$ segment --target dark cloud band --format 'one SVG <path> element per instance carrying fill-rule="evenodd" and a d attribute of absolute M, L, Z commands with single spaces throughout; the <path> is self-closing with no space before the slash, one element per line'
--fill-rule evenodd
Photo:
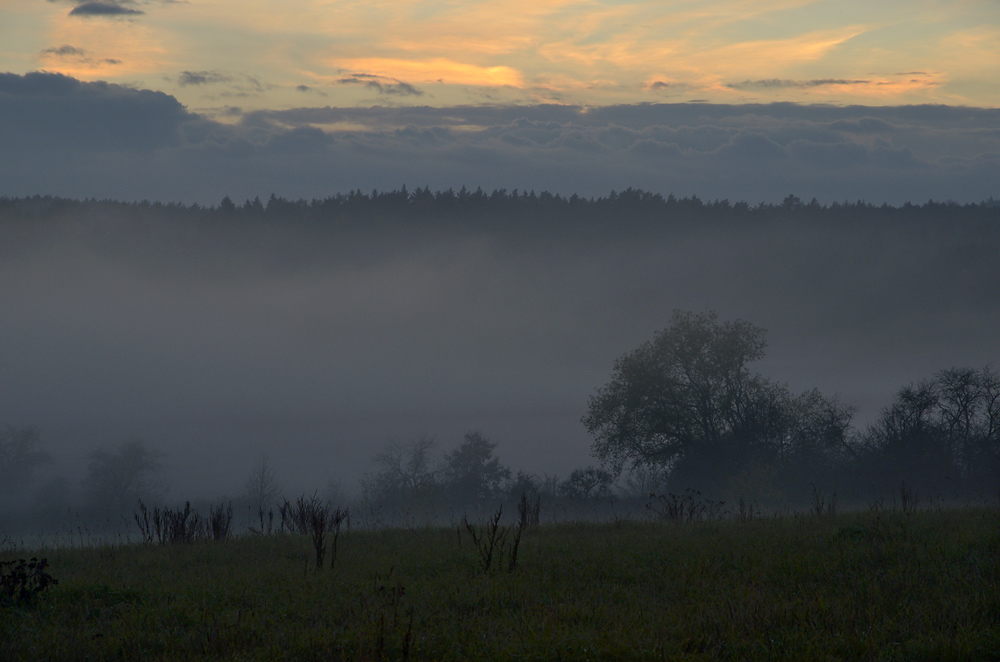
<path fill-rule="evenodd" d="M 725 86 L 734 89 L 766 89 L 789 88 L 804 88 L 830 86 L 849 86 L 877 84 L 870 80 L 862 79 L 822 79 L 800 80 L 767 79 L 747 80 L 737 83 L 729 83 Z"/>
<path fill-rule="evenodd" d="M 425 93 L 409 83 L 373 74 L 363 73 L 353 73 L 336 80 L 339 85 L 362 85 L 381 94 L 408 96 L 421 96 Z"/>
<path fill-rule="evenodd" d="M 141 15 L 145 13 L 141 10 L 128 8 L 116 3 L 110 2 L 95 1 L 93 2 L 86 2 L 77 6 L 70 12 L 70 16 L 128 16 Z"/>
<path fill-rule="evenodd" d="M 80 57 L 85 55 L 85 50 L 77 48 L 70 45 L 64 45 L 58 48 L 52 47 L 41 51 L 45 54 L 63 57 L 75 56 Z"/>
<path fill-rule="evenodd" d="M 554 193 L 594 195 L 631 186 L 657 192 L 754 202 L 779 201 L 792 192 L 805 199 L 886 201 L 894 204 L 931 198 L 975 202 L 1000 195 L 1000 110 L 941 106 L 876 107 L 779 104 L 647 104 L 595 107 L 556 105 L 308 107 L 278 111 L 229 111 L 223 123 L 187 111 L 171 95 L 101 83 L 86 83 L 63 76 L 37 73 L 24 76 L 0 75 L 0 154 L 0 176 L 9 195 L 48 193 L 78 197 L 152 198 L 216 202 L 222 190 L 237 198 L 276 193 L 289 197 L 321 197 L 340 190 L 398 187 L 402 182 L 436 188 L 469 187 L 548 190 Z M 250 94 L 262 84 L 247 76 L 208 71 L 189 71 L 183 79 L 192 85 L 227 82 L 227 94 Z M 365 72 L 343 76 L 346 85 L 399 84 Z M 101 171 L 87 166 L 100 157 Z"/>
<path fill-rule="evenodd" d="M 231 82 L 234 79 L 228 75 L 212 71 L 183 71 L 178 76 L 177 81 L 180 86 L 202 85 Z"/>

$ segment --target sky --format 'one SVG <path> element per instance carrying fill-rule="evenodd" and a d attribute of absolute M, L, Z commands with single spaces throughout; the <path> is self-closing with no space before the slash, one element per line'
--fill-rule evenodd
<path fill-rule="evenodd" d="M 994 0 L 887 0 L 875 3 L 852 0 L 503 0 L 234 1 L 230 0 L 3 0 L 0 65 L 13 74 L 45 69 L 89 81 L 101 80 L 167 92 L 195 112 L 224 118 L 229 110 L 285 109 L 307 105 L 429 105 L 435 107 L 485 103 L 602 105 L 659 102 L 765 103 L 777 101 L 865 105 L 938 104 L 996 107 L 1000 102 L 1000 5 Z"/>
<path fill-rule="evenodd" d="M 0 134 L 2 194 L 171 200 L 215 204 L 221 197 L 320 197 L 355 188 L 516 188 L 599 196 L 630 185 L 658 192 L 759 202 L 780 200 L 789 193 L 823 202 L 862 199 L 896 204 L 932 198 L 976 202 L 994 195 L 1000 152 L 1000 4 L 993 0 L 855 2 L 851 0 L 572 1 L 562 0 L 463 1 L 411 0 L 240 2 L 225 0 L 0 0 Z"/>

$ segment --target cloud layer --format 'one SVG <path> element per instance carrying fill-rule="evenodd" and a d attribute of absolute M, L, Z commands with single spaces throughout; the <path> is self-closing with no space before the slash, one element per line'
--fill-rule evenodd
<path fill-rule="evenodd" d="M 225 194 L 239 200 L 276 193 L 284 197 L 323 197 L 338 191 L 409 186 L 531 189 L 591 196 L 631 186 L 666 193 L 756 202 L 780 200 L 789 193 L 826 202 L 845 199 L 897 203 L 935 199 L 979 201 L 996 195 L 1000 174 L 1000 110 L 937 106 L 853 107 L 770 105 L 648 104 L 591 108 L 574 106 L 343 107 L 306 107 L 282 111 L 228 112 L 226 124 L 189 111 L 168 94 L 103 83 L 88 83 L 55 74 L 36 73 L 23 76 L 0 74 L 0 146 L 8 156 L 0 164 L 6 195 L 56 194 L 77 197 L 148 198 L 216 203 Z M 221 82 L 226 74 L 190 70 L 191 84 Z M 346 80 L 395 85 L 380 78 L 357 76 Z"/>

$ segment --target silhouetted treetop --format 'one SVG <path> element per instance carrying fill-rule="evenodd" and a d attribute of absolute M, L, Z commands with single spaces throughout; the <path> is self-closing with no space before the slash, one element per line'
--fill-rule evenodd
<path fill-rule="evenodd" d="M 147 201 L 133 202 L 91 199 L 77 200 L 50 196 L 0 197 L 0 219 L 39 219 L 62 216 L 90 217 L 113 213 L 145 218 L 186 218 L 223 221 L 266 219 L 277 221 L 350 222 L 394 221 L 404 223 L 430 219 L 480 223 L 494 221 L 512 222 L 607 221 L 617 225 L 684 219 L 696 221 L 771 220 L 790 217 L 835 220 L 891 219 L 905 221 L 946 218 L 963 222 L 1000 220 L 1000 200 L 963 204 L 930 200 L 921 204 L 906 203 L 900 206 L 878 205 L 860 200 L 821 204 L 814 198 L 808 203 L 791 193 L 779 204 L 722 200 L 704 201 L 697 196 L 679 197 L 629 188 L 598 197 L 564 196 L 557 193 L 499 189 L 487 193 L 482 188 L 432 191 L 427 187 L 410 190 L 404 186 L 397 190 L 368 192 L 353 190 L 322 198 L 290 200 L 272 193 L 264 203 L 259 197 L 239 203 L 226 195 L 214 206 Z"/>
<path fill-rule="evenodd" d="M 716 314 L 676 311 L 668 326 L 648 341 L 616 361 L 610 381 L 591 396 L 583 423 L 594 438 L 593 453 L 617 474 L 628 466 L 664 471 L 681 487 L 724 487 L 735 482 L 751 465 L 781 467 L 804 453 L 814 455 L 843 448 L 852 410 L 811 391 L 795 397 L 787 388 L 751 371 L 749 365 L 765 356 L 765 330 L 743 320 L 720 322 Z"/>

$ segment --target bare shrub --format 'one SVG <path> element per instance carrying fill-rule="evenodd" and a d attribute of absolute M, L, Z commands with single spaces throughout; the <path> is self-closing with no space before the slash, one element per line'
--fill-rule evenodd
<path fill-rule="evenodd" d="M 298 498 L 294 505 L 285 499 L 280 508 L 282 530 L 291 533 L 311 536 L 315 553 L 317 570 L 322 570 L 326 554 L 326 534 L 333 533 L 331 567 L 335 564 L 338 539 L 343 522 L 348 518 L 348 511 L 333 507 L 315 495 L 308 498 L 304 495 Z"/>
<path fill-rule="evenodd" d="M 833 491 L 829 499 L 825 498 L 821 491 L 813 484 L 812 514 L 818 517 L 834 517 L 836 514 L 836 491 Z"/>
<path fill-rule="evenodd" d="M 502 514 L 502 504 L 497 511 L 485 524 L 477 526 L 469 522 L 467 518 L 463 518 L 464 526 L 470 535 L 479 555 L 480 567 L 484 573 L 489 572 L 495 558 L 499 557 L 506 545 L 507 529 L 499 524 Z"/>
<path fill-rule="evenodd" d="M 900 487 L 900 504 L 901 510 L 905 513 L 910 513 L 916 510 L 919 501 L 917 496 L 910 486 L 907 485 L 905 481 L 902 481 Z"/>
<path fill-rule="evenodd" d="M 464 527 L 468 531 L 479 556 L 479 567 L 483 573 L 488 573 L 492 567 L 504 567 L 504 561 L 506 557 L 506 570 L 511 573 L 516 569 L 520 544 L 524 530 L 529 527 L 533 509 L 537 522 L 537 505 L 533 508 L 525 495 L 521 495 L 524 508 L 519 507 L 520 517 L 517 525 L 509 527 L 501 526 L 502 505 L 498 508 L 497 512 L 483 524 L 475 525 L 469 522 L 467 518 L 463 518 Z"/>
<path fill-rule="evenodd" d="M 185 502 L 185 507 L 174 510 L 165 507 L 162 512 L 162 525 L 160 537 L 161 543 L 191 543 L 202 534 L 204 527 L 204 521 L 198 513 L 191 508 L 190 502 Z"/>
<path fill-rule="evenodd" d="M 190 543 L 206 535 L 209 525 L 191 506 L 190 502 L 186 502 L 184 507 L 175 509 L 154 507 L 150 509 L 139 499 L 137 510 L 133 512 L 133 518 L 139 528 L 143 543 L 151 543 L 155 540 L 158 544 Z M 228 510 L 229 519 L 225 529 L 227 536 L 233 511 L 230 506 Z M 224 509 L 219 507 L 223 514 L 219 515 L 220 519 L 224 518 Z"/>
<path fill-rule="evenodd" d="M 734 519 L 738 521 L 749 521 L 761 518 L 761 513 L 759 505 L 749 502 L 742 496 L 740 496 L 737 505 L 737 509 L 733 515 Z"/>
<path fill-rule="evenodd" d="M 700 491 L 689 488 L 680 496 L 672 493 L 665 495 L 650 494 L 650 501 L 647 506 L 659 519 L 674 522 L 689 522 L 718 519 L 722 518 L 724 514 L 724 501 L 713 501 L 702 496 Z"/>
<path fill-rule="evenodd" d="M 225 541 L 230 535 L 233 517 L 233 507 L 231 502 L 226 505 L 220 504 L 218 508 L 210 508 L 208 527 L 210 533 L 213 540 L 218 541 Z"/>
<path fill-rule="evenodd" d="M 269 508 L 266 512 L 264 508 L 259 507 L 258 512 L 259 528 L 249 527 L 249 531 L 253 534 L 271 536 L 274 532 L 274 510 Z"/>
<path fill-rule="evenodd" d="M 133 512 L 133 517 L 139 529 L 143 544 L 148 544 L 153 543 L 155 532 L 152 516 L 153 514 L 140 498 L 138 502 L 138 509 Z"/>
<path fill-rule="evenodd" d="M 518 503 L 519 523 L 519 527 L 523 529 L 529 526 L 537 526 L 540 521 L 540 495 L 536 495 L 534 499 L 529 498 L 527 492 L 522 492 L 521 496 Z"/>

